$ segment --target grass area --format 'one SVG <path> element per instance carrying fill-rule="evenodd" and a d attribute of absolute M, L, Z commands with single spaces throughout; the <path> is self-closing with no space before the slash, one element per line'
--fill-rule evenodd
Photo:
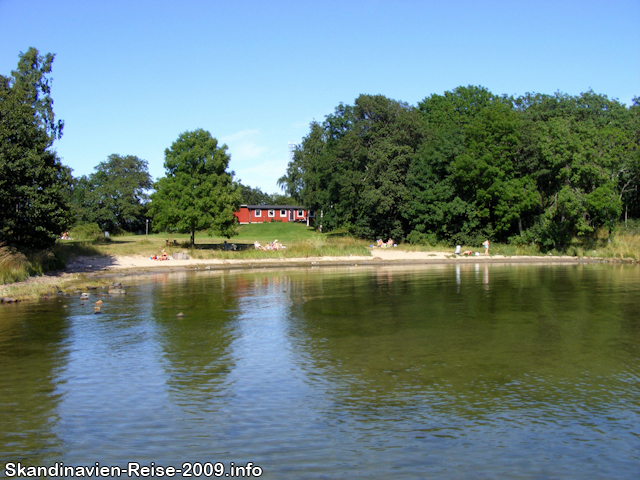
<path fill-rule="evenodd" d="M 231 239 L 207 236 L 205 232 L 197 233 L 195 238 L 196 244 L 194 249 L 189 246 L 189 234 L 152 234 L 147 236 L 135 235 L 123 235 L 111 237 L 107 242 L 101 241 L 97 243 L 71 240 L 60 242 L 59 248 L 71 255 L 77 248 L 91 248 L 96 254 L 111 255 L 139 255 L 150 256 L 159 254 L 164 248 L 169 255 L 183 251 L 193 258 L 249 259 L 256 258 L 287 258 L 313 256 L 330 256 L 369 255 L 368 242 L 337 233 L 321 234 L 303 224 L 295 223 L 275 222 L 269 223 L 242 225 L 237 228 L 238 235 Z M 287 247 L 283 250 L 273 251 L 256 251 L 253 245 L 256 240 L 263 245 L 276 240 Z M 223 251 L 224 240 L 231 244 L 237 245 L 238 251 Z"/>
<path fill-rule="evenodd" d="M 576 239 L 566 248 L 543 253 L 538 246 L 525 244 L 521 245 L 496 243 L 492 243 L 489 251 L 491 255 L 516 256 L 568 256 L 592 258 L 598 258 L 640 261 L 640 234 L 618 233 L 612 237 L 610 242 L 608 238 L 588 239 Z M 441 244 L 430 246 L 402 244 L 401 249 L 407 251 L 421 251 L 454 252 L 454 247 L 446 244 Z M 461 251 L 469 250 L 483 254 L 484 247 L 476 245 L 461 245 Z"/>
<path fill-rule="evenodd" d="M 496 243 L 492 243 L 490 247 L 490 255 L 518 256 L 524 256 L 543 255 L 535 245 L 515 245 Z M 422 245 L 402 244 L 400 247 L 405 251 L 440 252 L 451 252 L 452 255 L 455 250 L 455 246 L 446 244 L 428 245 Z M 461 247 L 461 252 L 468 251 L 478 252 L 484 254 L 484 247 L 481 245 L 463 245 Z"/>

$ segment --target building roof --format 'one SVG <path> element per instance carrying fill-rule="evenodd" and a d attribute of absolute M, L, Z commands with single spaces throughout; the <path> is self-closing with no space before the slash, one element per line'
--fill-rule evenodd
<path fill-rule="evenodd" d="M 298 210 L 306 210 L 306 207 L 301 206 L 283 205 L 244 205 L 244 204 L 239 207 L 245 207 L 249 209 L 268 209 L 279 210 L 283 209 Z"/>

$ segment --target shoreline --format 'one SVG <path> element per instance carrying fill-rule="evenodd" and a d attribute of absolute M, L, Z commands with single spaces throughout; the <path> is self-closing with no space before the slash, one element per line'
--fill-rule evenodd
<path fill-rule="evenodd" d="M 134 275 L 142 273 L 180 271 L 207 269 L 240 269 L 298 267 L 369 265 L 404 265 L 466 263 L 525 263 L 529 264 L 586 263 L 601 263 L 608 260 L 602 258 L 559 256 L 506 256 L 502 255 L 476 256 L 456 256 L 448 252 L 410 252 L 395 250 L 376 250 L 369 256 L 337 256 L 251 259 L 224 259 L 154 260 L 141 256 L 112 256 L 78 257 L 67 266 L 66 273 L 83 273 L 95 277 L 109 276 L 113 274 L 124 275 Z"/>
<path fill-rule="evenodd" d="M 74 258 L 64 271 L 51 272 L 42 276 L 30 278 L 24 281 L 0 286 L 0 300 L 4 303 L 47 298 L 59 290 L 86 291 L 87 287 L 104 284 L 107 279 L 117 277 L 139 276 L 148 274 L 208 270 L 243 270 L 266 269 L 364 266 L 379 267 L 418 265 L 434 265 L 488 263 L 493 264 L 525 264 L 532 265 L 618 263 L 637 263 L 631 260 L 562 256 L 507 256 L 501 255 L 457 256 L 449 252 L 410 252 L 394 249 L 373 249 L 370 256 L 325 257 L 244 259 L 233 260 L 209 259 L 170 260 L 162 261 L 153 260 L 145 256 L 118 256 L 108 255 Z"/>

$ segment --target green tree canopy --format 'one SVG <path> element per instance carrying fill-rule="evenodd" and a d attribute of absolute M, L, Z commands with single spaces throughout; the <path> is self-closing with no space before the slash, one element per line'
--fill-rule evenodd
<path fill-rule="evenodd" d="M 370 238 L 381 237 L 405 238 L 406 222 L 403 212 L 408 196 L 405 179 L 411 161 L 424 136 L 423 123 L 416 109 L 404 103 L 389 99 L 381 95 L 360 95 L 353 106 L 341 104 L 322 124 L 315 122 L 311 124 L 311 132 L 296 149 L 286 175 L 278 181 L 286 192 L 314 210 L 322 211 L 322 225 L 329 230 L 340 227 L 346 228 L 357 235 Z"/>
<path fill-rule="evenodd" d="M 133 231 L 144 228 L 146 208 L 149 199 L 148 192 L 153 185 L 149 174 L 147 161 L 131 155 L 124 156 L 113 154 L 105 161 L 100 163 L 91 175 L 77 179 L 74 183 L 74 204 L 80 222 L 96 222 L 103 230 L 112 231 L 122 230 L 127 231 Z"/>
<path fill-rule="evenodd" d="M 12 78 L 0 76 L 0 241 L 24 248 L 45 248 L 51 246 L 69 224 L 71 218 L 68 202 L 71 177 L 69 168 L 62 165 L 55 152 L 50 149 L 53 141 L 61 136 L 63 123 L 55 121 L 50 94 L 50 80 L 46 76 L 51 70 L 54 55 L 40 56 L 36 48 L 30 48 L 27 53 L 21 54 L 18 69 L 12 73 Z"/>
<path fill-rule="evenodd" d="M 271 198 L 269 194 L 265 193 L 259 188 L 253 188 L 249 186 L 244 185 L 238 182 L 238 188 L 240 192 L 241 196 L 241 203 L 247 205 L 265 205 L 271 203 Z"/>
<path fill-rule="evenodd" d="M 311 208 L 322 212 L 322 224 L 325 229 L 345 228 L 357 235 L 369 238 L 383 236 L 423 243 L 448 242 L 480 245 L 484 239 L 536 244 L 545 249 L 561 249 L 575 237 L 596 236 L 599 229 L 612 229 L 623 212 L 638 216 L 640 205 L 637 188 L 640 181 L 640 109 L 637 98 L 630 108 L 591 91 L 576 96 L 529 94 L 516 98 L 494 95 L 484 87 L 468 86 L 425 98 L 416 108 L 380 95 L 360 95 L 353 105 L 340 105 L 322 123 L 313 121 L 308 134 L 296 148 L 286 173 L 278 182 L 285 192 Z"/>
<path fill-rule="evenodd" d="M 239 206 L 241 198 L 238 187 L 233 181 L 233 173 L 226 171 L 230 160 L 226 145 L 218 146 L 218 141 L 207 131 L 200 129 L 181 134 L 171 147 L 165 150 L 165 162 L 166 176 L 158 180 L 154 185 L 155 191 L 151 196 L 151 213 L 156 231 L 171 230 L 191 234 L 191 245 L 195 244 L 195 231 L 208 229 L 208 235 L 219 235 L 229 238 L 236 235 L 237 220 L 232 214 Z"/>

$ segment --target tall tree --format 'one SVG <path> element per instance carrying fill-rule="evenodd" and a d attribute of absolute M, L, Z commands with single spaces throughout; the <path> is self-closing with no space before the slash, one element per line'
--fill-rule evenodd
<path fill-rule="evenodd" d="M 50 93 L 50 80 L 46 76 L 51 70 L 53 55 L 40 56 L 35 48 L 30 48 L 27 53 L 21 54 L 18 70 L 12 73 L 12 78 L 0 76 L 0 241 L 20 247 L 33 248 L 45 248 L 52 245 L 69 223 L 70 215 L 68 201 L 71 179 L 70 170 L 62 164 L 54 151 L 50 148 L 54 140 L 62 135 L 62 122 L 55 122 Z"/>
<path fill-rule="evenodd" d="M 151 178 L 149 174 L 147 161 L 131 155 L 124 156 L 113 154 L 108 157 L 107 161 L 102 162 L 96 167 L 96 171 L 85 180 L 80 181 L 76 184 L 79 196 L 84 186 L 83 198 L 81 204 L 89 221 L 98 223 L 103 229 L 113 231 L 118 230 L 133 231 L 143 228 L 148 199 L 148 191 L 152 186 Z"/>
<path fill-rule="evenodd" d="M 420 102 L 419 109 L 427 123 L 428 140 L 422 144 L 410 168 L 407 181 L 411 193 L 406 214 L 412 229 L 409 241 L 434 243 L 443 240 L 455 243 L 480 244 L 484 238 L 508 237 L 524 209 L 531 208 L 526 176 L 515 168 L 513 163 L 517 141 L 517 118 L 509 101 L 493 94 L 483 87 L 470 86 L 458 88 L 443 95 L 433 95 Z"/>
<path fill-rule="evenodd" d="M 64 122 L 60 120 L 56 121 L 53 109 L 53 100 L 50 94 L 52 81 L 47 75 L 51 73 L 52 65 L 55 55 L 50 53 L 43 56 L 32 46 L 26 53 L 21 53 L 17 69 L 11 72 L 13 87 L 22 91 L 26 100 L 33 109 L 38 127 L 48 135 L 51 146 L 53 141 L 62 137 Z"/>
<path fill-rule="evenodd" d="M 279 180 L 279 184 L 285 187 L 285 191 L 311 208 L 322 212 L 322 224 L 325 229 L 345 228 L 357 235 L 370 238 L 391 236 L 401 240 L 406 234 L 406 221 L 402 212 L 409 195 L 404 181 L 411 161 L 424 136 L 421 119 L 416 109 L 404 103 L 389 99 L 381 95 L 360 95 L 353 106 L 341 104 L 322 124 L 312 122 L 310 133 L 296 149 L 286 175 Z"/>
<path fill-rule="evenodd" d="M 190 233 L 190 244 L 195 245 L 195 231 L 207 229 L 209 235 L 219 235 L 229 238 L 235 235 L 237 222 L 233 214 L 240 204 L 241 198 L 238 187 L 233 181 L 233 173 L 226 171 L 230 160 L 226 145 L 218 146 L 218 141 L 207 131 L 200 129 L 181 134 L 171 147 L 165 150 L 165 162 L 166 176 L 158 180 L 154 185 L 155 191 L 151 196 L 151 213 L 154 218 L 154 230 L 174 230 L 185 233 Z"/>

